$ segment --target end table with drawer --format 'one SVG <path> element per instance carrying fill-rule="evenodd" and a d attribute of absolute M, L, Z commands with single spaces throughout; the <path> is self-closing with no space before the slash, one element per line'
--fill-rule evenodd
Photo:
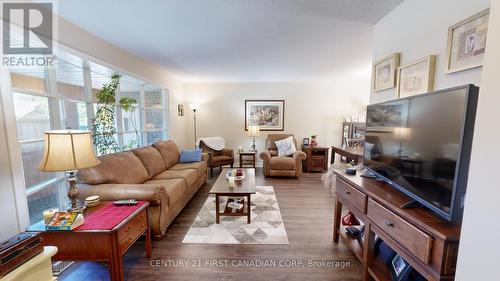
<path fill-rule="evenodd" d="M 73 261 L 99 261 L 108 263 L 110 275 L 112 281 L 124 281 L 123 256 L 133 243 L 139 239 L 142 235 L 145 235 L 145 251 L 148 258 L 151 256 L 151 239 L 147 208 L 150 203 L 140 200 L 138 205 L 126 206 L 114 206 L 112 202 L 107 202 L 103 201 L 98 207 L 89 208 L 84 212 L 85 222 L 84 224 L 71 231 L 49 231 L 45 229 L 44 220 L 28 227 L 27 231 L 36 232 L 41 232 L 42 238 L 42 244 L 45 246 L 57 246 L 58 252 L 53 256 L 52 260 Z M 107 219 L 111 217 L 116 219 Z"/>

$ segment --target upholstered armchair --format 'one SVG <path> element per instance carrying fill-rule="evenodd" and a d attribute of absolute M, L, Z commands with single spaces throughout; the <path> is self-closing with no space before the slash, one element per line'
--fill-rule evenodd
<path fill-rule="evenodd" d="M 234 153 L 232 149 L 224 148 L 220 150 L 215 150 L 211 148 L 200 139 L 199 146 L 202 151 L 209 154 L 208 166 L 210 169 L 210 177 L 214 176 L 213 175 L 213 168 L 218 166 L 221 171 L 222 166 L 230 165 L 231 169 L 234 164 Z"/>
<path fill-rule="evenodd" d="M 263 161 L 263 165 L 264 175 L 267 177 L 297 177 L 301 176 L 302 172 L 302 161 L 307 158 L 304 152 L 300 151 L 295 138 L 293 134 L 269 134 L 266 139 L 265 150 L 261 154 L 260 152 L 260 157 Z M 293 155 L 289 156 L 278 156 L 278 150 L 275 142 L 290 137 L 288 136 L 293 136 L 294 143 L 297 150 Z"/>

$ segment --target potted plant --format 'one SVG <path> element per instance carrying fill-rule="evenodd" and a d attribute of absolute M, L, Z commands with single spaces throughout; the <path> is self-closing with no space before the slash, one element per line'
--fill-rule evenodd
<path fill-rule="evenodd" d="M 317 135 L 311 135 L 310 146 L 317 146 Z"/>

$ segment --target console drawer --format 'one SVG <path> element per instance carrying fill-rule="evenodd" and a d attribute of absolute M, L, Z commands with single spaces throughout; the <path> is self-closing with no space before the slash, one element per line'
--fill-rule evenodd
<path fill-rule="evenodd" d="M 123 253 L 131 244 L 137 240 L 137 238 L 141 236 L 147 228 L 147 220 L 146 209 L 140 213 L 131 221 L 120 229 L 118 233 L 119 247 L 120 252 Z"/>
<path fill-rule="evenodd" d="M 369 219 L 405 248 L 417 258 L 427 264 L 429 263 L 432 241 L 432 237 L 385 208 L 373 200 L 369 199 L 368 201 L 367 214 Z"/>
<path fill-rule="evenodd" d="M 366 213 L 366 208 L 367 196 L 361 192 L 354 188 L 350 186 L 341 180 L 337 178 L 336 185 L 336 191 L 337 195 L 341 197 L 347 201 L 354 207 L 356 208 L 364 214 Z"/>

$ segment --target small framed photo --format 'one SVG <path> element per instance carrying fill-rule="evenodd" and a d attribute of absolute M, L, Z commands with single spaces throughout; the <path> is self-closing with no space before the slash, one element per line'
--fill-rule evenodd
<path fill-rule="evenodd" d="M 485 52 L 489 17 L 489 8 L 474 15 L 455 24 L 448 29 L 448 36 L 445 73 L 452 73 L 461 71 L 482 66 Z"/>
<path fill-rule="evenodd" d="M 308 138 L 303 138 L 303 142 L 302 145 L 307 146 L 310 144 L 310 139 Z"/>
<path fill-rule="evenodd" d="M 407 280 L 406 279 L 411 270 L 411 266 L 399 255 L 395 255 L 391 263 L 392 266 L 391 269 L 392 280 L 399 281 Z"/>
<path fill-rule="evenodd" d="M 434 86 L 435 67 L 435 63 L 436 59 L 435 55 L 431 55 L 426 57 L 412 62 L 406 65 L 402 66 L 398 68 L 397 91 L 399 99 L 400 98 L 426 93 L 432 91 Z"/>
<path fill-rule="evenodd" d="M 396 87 L 396 71 L 400 64 L 400 53 L 394 53 L 389 56 L 382 59 L 374 63 L 372 71 L 372 92 L 376 92 Z"/>

